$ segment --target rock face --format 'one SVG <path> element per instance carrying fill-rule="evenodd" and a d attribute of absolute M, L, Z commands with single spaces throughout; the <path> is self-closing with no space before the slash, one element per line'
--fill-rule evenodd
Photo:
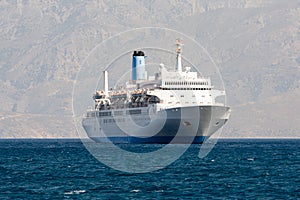
<path fill-rule="evenodd" d="M 228 96 L 228 103 L 232 108 L 232 115 L 221 136 L 226 137 L 300 137 L 299 105 L 300 93 L 300 5 L 298 1 L 233 0 L 193 1 L 184 0 L 172 1 L 154 0 L 120 1 L 59 1 L 45 0 L 41 1 L 21 0 L 16 1 L 2 0 L 0 4 L 0 103 L 0 137 L 5 138 L 33 137 L 42 138 L 65 137 L 78 137 L 72 119 L 72 89 L 75 78 L 80 65 L 95 45 L 115 34 L 132 28 L 152 26 L 165 27 L 181 31 L 193 38 L 204 46 L 218 65 L 222 74 Z"/>

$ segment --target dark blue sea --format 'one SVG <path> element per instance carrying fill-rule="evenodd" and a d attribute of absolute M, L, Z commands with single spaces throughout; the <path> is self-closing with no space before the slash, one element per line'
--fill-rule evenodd
<path fill-rule="evenodd" d="M 300 140 L 276 139 L 278 140 L 220 140 L 206 158 L 198 159 L 199 145 L 192 145 L 182 157 L 164 169 L 144 174 L 133 174 L 117 171 L 106 166 L 93 157 L 79 140 L 0 140 L 0 199 L 300 199 Z M 144 148 L 141 144 L 130 148 Z M 160 148 L 156 144 L 155 148 Z"/>

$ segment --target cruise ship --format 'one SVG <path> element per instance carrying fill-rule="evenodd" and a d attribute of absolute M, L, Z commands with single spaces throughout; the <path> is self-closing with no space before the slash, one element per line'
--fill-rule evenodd
<path fill-rule="evenodd" d="M 212 86 L 210 78 L 201 76 L 196 72 L 191 70 L 191 67 L 182 68 L 182 48 L 183 44 L 181 39 L 177 39 L 176 43 L 177 47 L 176 52 L 176 64 L 173 70 L 168 70 L 164 64 L 160 64 L 158 72 L 150 76 L 146 70 L 145 57 L 145 53 L 141 50 L 133 52 L 132 59 L 132 69 L 131 80 L 125 83 L 123 88 L 108 90 L 108 72 L 104 70 L 104 86 L 103 90 L 96 91 L 93 97 L 95 104 L 92 108 L 87 111 L 82 120 L 82 124 L 89 138 L 97 142 L 106 143 L 124 143 L 143 144 L 147 143 L 158 144 L 166 144 L 170 143 L 179 144 L 192 143 L 197 144 L 202 143 L 206 140 L 226 123 L 230 114 L 230 108 L 223 103 L 218 102 L 217 99 L 225 96 L 225 91 L 216 89 Z"/>

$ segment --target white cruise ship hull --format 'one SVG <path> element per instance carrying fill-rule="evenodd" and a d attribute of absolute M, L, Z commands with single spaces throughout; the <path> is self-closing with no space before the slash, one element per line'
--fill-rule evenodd
<path fill-rule="evenodd" d="M 108 111 L 90 111 L 84 119 L 83 118 L 82 124 L 89 137 L 97 142 L 106 143 L 110 142 L 115 143 L 121 143 L 144 144 L 149 143 L 158 144 L 177 143 L 175 144 L 192 143 L 202 143 L 225 124 L 228 119 L 230 112 L 229 107 L 221 106 L 208 106 L 177 107 L 161 110 L 157 110 L 150 106 L 146 107 L 119 109 Z"/>

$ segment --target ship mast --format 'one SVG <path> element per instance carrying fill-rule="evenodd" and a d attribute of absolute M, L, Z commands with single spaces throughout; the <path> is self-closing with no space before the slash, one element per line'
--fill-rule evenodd
<path fill-rule="evenodd" d="M 109 97 L 108 96 L 108 72 L 107 71 L 103 71 L 104 79 L 104 90 L 105 98 Z"/>
<path fill-rule="evenodd" d="M 181 39 L 177 39 L 176 41 L 177 49 L 177 53 L 176 64 L 176 68 L 175 70 L 180 73 L 182 72 L 182 65 L 181 58 L 182 46 L 183 44 Z"/>

